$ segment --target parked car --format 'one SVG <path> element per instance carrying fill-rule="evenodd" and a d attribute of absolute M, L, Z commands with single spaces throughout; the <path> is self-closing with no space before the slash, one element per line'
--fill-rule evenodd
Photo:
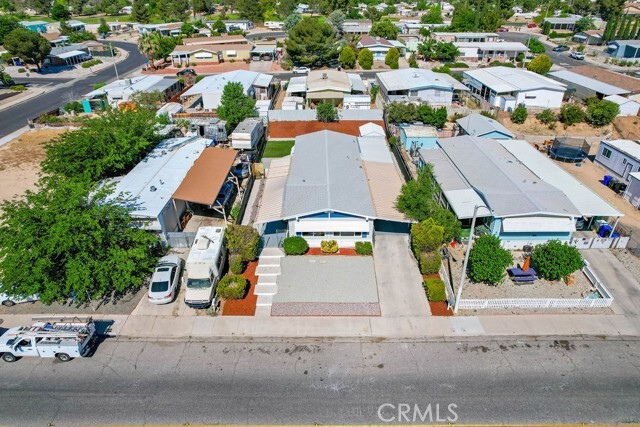
<path fill-rule="evenodd" d="M 235 195 L 236 189 L 235 185 L 232 182 L 226 181 L 221 188 L 217 197 L 214 204 L 219 207 L 221 206 L 224 207 L 232 200 L 234 195 Z"/>
<path fill-rule="evenodd" d="M 577 52 L 577 51 L 569 54 L 569 57 L 578 60 L 583 60 L 585 59 L 585 55 L 581 52 Z"/>
<path fill-rule="evenodd" d="M 197 77 L 197 73 L 191 68 L 186 68 L 186 69 L 179 71 L 175 74 L 179 77 L 183 76 L 188 73 L 193 75 Z"/>
<path fill-rule="evenodd" d="M 166 304 L 172 302 L 175 298 L 178 290 L 178 286 L 182 270 L 183 262 L 181 258 L 175 255 L 169 255 L 160 259 L 153 274 L 148 294 L 148 301 L 153 304 Z"/>
<path fill-rule="evenodd" d="M 509 32 L 509 29 L 506 27 L 501 27 L 496 31 L 501 32 Z"/>
<path fill-rule="evenodd" d="M 308 67 L 294 67 L 292 71 L 294 75 L 295 74 L 307 74 L 311 71 L 310 70 Z"/>
<path fill-rule="evenodd" d="M 565 45 L 560 45 L 553 48 L 554 53 L 555 52 L 560 52 L 569 51 L 570 49 L 570 47 Z"/>
<path fill-rule="evenodd" d="M 537 24 L 533 23 L 529 23 L 527 26 L 527 28 L 536 28 L 537 26 Z"/>
<path fill-rule="evenodd" d="M 232 170 L 233 175 L 240 178 L 247 178 L 250 174 L 250 167 L 251 167 L 250 163 L 242 162 L 236 165 Z"/>
<path fill-rule="evenodd" d="M 10 296 L 4 293 L 0 293 L 0 304 L 4 306 L 9 307 L 13 306 L 17 304 L 29 302 L 34 302 L 39 300 L 39 296 L 35 295 L 27 297 Z"/>

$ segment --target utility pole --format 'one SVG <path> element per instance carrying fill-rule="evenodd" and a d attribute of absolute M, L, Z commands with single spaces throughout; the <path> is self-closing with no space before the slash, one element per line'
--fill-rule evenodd
<path fill-rule="evenodd" d="M 115 59 L 113 47 L 111 43 L 109 43 L 109 47 L 113 61 L 114 68 L 116 75 L 116 79 L 119 80 L 119 78 L 116 61 Z"/>
<path fill-rule="evenodd" d="M 479 208 L 484 208 L 490 210 L 487 206 L 483 205 L 477 205 L 474 207 L 474 211 L 471 224 L 471 228 L 469 238 L 469 243 L 468 243 L 464 259 L 460 283 L 457 293 L 454 306 L 454 313 L 457 313 L 465 278 L 468 262 L 470 252 L 472 248 L 473 241 L 474 235 L 474 231 L 477 214 Z"/>

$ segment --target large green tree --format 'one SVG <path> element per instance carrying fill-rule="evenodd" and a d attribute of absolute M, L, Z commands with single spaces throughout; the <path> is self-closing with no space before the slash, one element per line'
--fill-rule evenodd
<path fill-rule="evenodd" d="M 220 104 L 217 110 L 218 117 L 226 121 L 227 132 L 231 133 L 242 120 L 255 115 L 255 107 L 256 101 L 245 94 L 242 84 L 238 82 L 229 82 L 224 87 L 221 99 Z"/>
<path fill-rule="evenodd" d="M 479 237 L 475 242 L 469 255 L 468 264 L 468 274 L 471 280 L 475 282 L 482 282 L 490 284 L 497 284 L 501 282 L 506 275 L 506 268 L 510 266 L 513 262 L 513 258 L 510 252 L 501 246 L 500 239 L 496 236 L 487 234 Z"/>
<path fill-rule="evenodd" d="M 53 3 L 49 13 L 52 19 L 59 20 L 69 19 L 71 15 L 69 11 L 68 7 L 65 2 L 58 0 Z"/>
<path fill-rule="evenodd" d="M 394 47 L 390 49 L 389 49 L 385 57 L 385 64 L 389 66 L 392 69 L 398 69 L 399 67 L 399 59 L 400 55 L 398 49 Z"/>
<path fill-rule="evenodd" d="M 383 19 L 374 23 L 370 31 L 370 35 L 384 38 L 388 40 L 396 40 L 399 33 L 398 29 L 391 20 L 387 19 Z"/>
<path fill-rule="evenodd" d="M 594 23 L 594 18 L 590 16 L 584 16 L 577 20 L 575 24 L 574 31 L 575 32 L 581 32 L 595 29 L 596 27 Z"/>
<path fill-rule="evenodd" d="M 340 53 L 339 59 L 342 66 L 347 69 L 354 69 L 356 61 L 356 56 L 354 50 L 349 46 L 344 46 Z"/>
<path fill-rule="evenodd" d="M 559 280 L 581 269 L 584 265 L 582 256 L 577 248 L 561 242 L 557 240 L 551 240 L 546 243 L 534 246 L 531 258 L 537 273 L 542 277 L 549 280 Z"/>
<path fill-rule="evenodd" d="M 154 127 L 156 122 L 155 111 L 141 108 L 137 111 L 129 111 L 113 110 L 104 114 L 99 118 L 86 121 L 83 127 L 77 130 L 65 133 L 46 145 L 47 149 L 45 158 L 42 164 L 43 169 L 46 173 L 94 182 L 106 178 L 117 176 L 127 172 L 144 157 L 147 152 L 161 139 L 155 134 Z"/>
<path fill-rule="evenodd" d="M 613 15 L 620 15 L 623 11 L 625 0 L 598 0 L 597 4 L 600 15 L 601 18 L 606 21 Z"/>
<path fill-rule="evenodd" d="M 285 43 L 288 55 L 291 61 L 295 64 L 310 66 L 316 66 L 325 64 L 337 57 L 336 41 L 334 30 L 330 25 L 320 21 L 316 18 L 303 18 L 289 33 Z"/>
<path fill-rule="evenodd" d="M 276 12 L 282 17 L 288 17 L 296 8 L 298 4 L 298 0 L 280 0 L 276 6 Z"/>
<path fill-rule="evenodd" d="M 344 31 L 344 22 L 346 18 L 344 12 L 339 9 L 332 12 L 331 13 L 328 18 L 328 23 L 335 29 L 337 37 L 342 38 Z"/>
<path fill-rule="evenodd" d="M 0 292 L 23 297 L 37 294 L 44 303 L 66 300 L 72 296 L 78 302 L 82 302 L 120 295 L 128 291 L 139 288 L 157 260 L 157 237 L 135 226 L 126 208 L 114 201 L 109 201 L 110 187 L 99 187 L 95 184 L 58 177 L 45 177 L 39 183 L 36 191 L 29 191 L 20 200 L 3 203 L 0 219 Z"/>
<path fill-rule="evenodd" d="M 442 10 L 439 5 L 434 5 L 429 9 L 428 13 L 423 15 L 421 18 L 421 24 L 439 24 L 443 23 Z"/>
<path fill-rule="evenodd" d="M 134 0 L 132 5 L 132 9 L 131 18 L 134 22 L 137 22 L 145 24 L 149 23 L 151 15 L 149 8 L 145 5 L 145 0 Z"/>
<path fill-rule="evenodd" d="M 358 54 L 358 62 L 362 68 L 362 69 L 367 70 L 371 70 L 374 60 L 373 54 L 369 49 L 365 48 L 360 50 Z"/>
<path fill-rule="evenodd" d="M 7 35 L 14 30 L 20 28 L 19 22 L 17 18 L 11 15 L 0 15 L 0 45 L 2 45 L 6 36 Z"/>
<path fill-rule="evenodd" d="M 265 10 L 264 5 L 260 1 L 254 0 L 236 0 L 235 7 L 238 12 L 242 18 L 251 20 L 256 23 L 261 22 L 265 19 L 263 17 Z"/>
<path fill-rule="evenodd" d="M 30 60 L 34 62 L 40 71 L 42 63 L 51 51 L 51 46 L 50 42 L 39 34 L 24 28 L 16 28 L 4 37 L 4 47 L 12 54 L 26 60 Z"/>

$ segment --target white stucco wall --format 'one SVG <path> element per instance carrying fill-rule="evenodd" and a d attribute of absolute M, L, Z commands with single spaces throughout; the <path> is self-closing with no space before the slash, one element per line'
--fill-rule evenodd
<path fill-rule="evenodd" d="M 346 219 L 302 219 L 289 221 L 289 235 L 294 236 L 301 235 L 308 243 L 310 247 L 320 247 L 322 240 L 336 240 L 339 247 L 348 247 L 353 248 L 356 242 L 373 241 L 374 221 L 363 219 L 350 218 Z M 362 233 L 358 236 L 335 236 L 336 232 L 351 232 Z M 313 236 L 309 233 L 323 233 L 324 235 Z"/>

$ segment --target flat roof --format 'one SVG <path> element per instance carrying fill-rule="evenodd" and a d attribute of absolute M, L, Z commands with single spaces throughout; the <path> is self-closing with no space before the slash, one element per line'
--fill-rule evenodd
<path fill-rule="evenodd" d="M 463 48 L 477 48 L 480 50 L 488 50 L 511 51 L 526 51 L 529 49 L 523 43 L 517 42 L 452 42 L 456 47 Z"/>
<path fill-rule="evenodd" d="M 593 90 L 598 93 L 606 95 L 613 95 L 628 94 L 629 91 L 619 87 L 606 83 L 603 81 L 584 76 L 585 75 L 578 74 L 568 70 L 560 70 L 558 71 L 550 72 L 549 75 L 556 78 L 564 80 L 573 84 L 578 85 Z"/>
<path fill-rule="evenodd" d="M 507 128 L 497 121 L 491 118 L 482 115 L 478 113 L 474 113 L 455 121 L 468 134 L 476 136 L 482 136 L 492 132 L 499 132 L 513 139 L 516 135 L 507 129 Z"/>
<path fill-rule="evenodd" d="M 208 143 L 207 139 L 193 137 L 173 138 L 161 142 L 139 163 L 125 176 L 117 183 L 113 194 L 114 198 L 121 194 L 126 200 L 126 204 L 132 208 L 130 215 L 141 218 L 157 218 L 171 199 L 174 192 L 179 187 L 187 173 L 204 150 Z"/>
<path fill-rule="evenodd" d="M 389 91 L 396 91 L 423 88 L 434 88 L 453 91 L 455 87 L 451 81 L 443 76 L 447 75 L 443 73 L 436 73 L 430 70 L 411 68 L 378 73 L 377 75 L 378 81 Z"/>
<path fill-rule="evenodd" d="M 635 77 L 609 70 L 600 67 L 589 65 L 580 66 L 571 68 L 572 72 L 604 82 L 620 88 L 628 90 L 632 93 L 636 93 L 640 92 L 640 78 Z"/>
<path fill-rule="evenodd" d="M 627 155 L 637 160 L 640 160 L 640 142 L 632 140 L 620 139 L 616 140 L 604 140 L 600 142 L 606 144 Z"/>
<path fill-rule="evenodd" d="M 221 92 L 226 84 L 230 82 L 238 82 L 242 84 L 246 94 L 261 73 L 244 70 L 237 70 L 219 74 L 207 76 L 197 83 L 180 96 L 183 98 L 195 95 L 200 95 L 209 92 Z"/>
<path fill-rule="evenodd" d="M 172 198 L 175 199 L 209 206 L 213 205 L 219 192 L 229 173 L 237 154 L 236 150 L 214 147 L 207 147 L 189 170 L 179 186 L 173 194 Z"/>
<path fill-rule="evenodd" d="M 572 175 L 563 169 L 533 147 L 526 141 L 515 140 L 498 142 L 519 161 L 541 179 L 563 192 L 583 216 L 623 216 L 620 212 L 605 201 L 586 185 L 581 182 Z"/>
<path fill-rule="evenodd" d="M 318 92 L 330 90 L 346 93 L 350 93 L 352 88 L 350 79 L 346 72 L 331 70 L 314 70 L 309 73 L 306 80 L 307 90 L 308 93 Z"/>
<path fill-rule="evenodd" d="M 543 214 L 561 216 L 578 216 L 579 212 L 562 191 L 540 179 L 522 163 L 518 161 L 496 140 L 465 135 L 452 138 L 440 139 L 438 143 L 444 153 L 463 178 L 481 197 L 497 217 L 504 217 Z"/>
<path fill-rule="evenodd" d="M 410 125 L 402 126 L 401 124 L 400 129 L 407 137 L 437 137 L 438 135 L 437 129 L 435 127 L 428 125 Z"/>
<path fill-rule="evenodd" d="M 153 90 L 163 90 L 177 83 L 178 79 L 174 77 L 168 77 L 166 78 L 160 75 L 143 75 L 125 79 L 117 80 L 87 94 L 84 96 L 90 98 L 96 96 L 100 96 L 111 92 L 113 95 L 127 91 L 131 93 L 139 91 L 143 92 Z"/>
<path fill-rule="evenodd" d="M 487 67 L 487 68 L 465 71 L 462 75 L 473 79 L 499 93 L 540 89 L 545 89 L 559 91 L 566 91 L 566 85 L 551 79 L 530 71 L 517 68 L 501 67 Z"/>
<path fill-rule="evenodd" d="M 66 52 L 55 55 L 52 56 L 54 56 L 61 59 L 66 59 L 78 56 L 86 56 L 90 55 L 87 52 L 76 50 Z"/>
<path fill-rule="evenodd" d="M 613 102 L 619 105 L 625 105 L 623 104 L 633 103 L 639 105 L 637 102 L 632 99 L 628 98 L 618 95 L 610 95 L 603 98 L 605 100 Z"/>

